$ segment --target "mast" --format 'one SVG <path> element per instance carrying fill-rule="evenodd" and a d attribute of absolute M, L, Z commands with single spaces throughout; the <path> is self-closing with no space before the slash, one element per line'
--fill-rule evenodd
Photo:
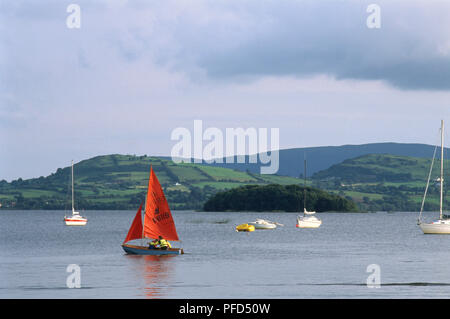
<path fill-rule="evenodd" d="M 147 204 L 147 198 L 145 199 L 144 210 L 144 214 L 140 214 L 142 215 L 140 216 L 142 221 L 142 228 L 141 243 L 145 242 L 144 241 L 144 233 L 145 217 L 142 216 L 145 216 L 146 212 L 145 208 Z"/>
<path fill-rule="evenodd" d="M 443 163 L 444 159 L 443 155 L 444 149 L 443 150 L 444 140 L 444 120 L 441 120 L 441 163 L 440 182 L 440 219 L 442 219 L 443 215 L 443 191 Z"/>
<path fill-rule="evenodd" d="M 304 212 L 306 209 L 306 157 L 304 154 Z"/>
<path fill-rule="evenodd" d="M 71 168 L 72 172 L 72 212 L 74 212 L 74 181 L 73 166 L 73 159 L 72 162 L 72 170 Z"/>
<path fill-rule="evenodd" d="M 147 200 L 147 194 L 146 197 L 144 205 L 144 214 L 141 214 L 140 216 L 142 223 L 142 227 L 141 240 L 142 246 L 144 242 L 144 233 L 145 221 L 145 217 L 142 216 L 145 216 L 146 212 Z"/>
<path fill-rule="evenodd" d="M 150 185 L 149 183 L 147 190 L 147 195 L 146 193 L 144 208 L 144 212 L 143 217 L 141 214 L 141 218 L 143 218 L 142 226 L 142 237 L 141 235 L 142 242 L 144 241 L 144 237 L 145 221 L 145 214 L 147 214 L 146 207 L 147 209 L 147 201 L 148 193 Z M 152 164 L 151 167 L 149 175 L 149 182 L 151 178 L 152 166 Z"/>

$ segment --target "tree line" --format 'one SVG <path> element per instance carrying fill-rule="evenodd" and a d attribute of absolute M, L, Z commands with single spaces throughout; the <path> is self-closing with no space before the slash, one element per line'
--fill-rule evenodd
<path fill-rule="evenodd" d="M 204 211 L 272 211 L 303 212 L 305 193 L 306 191 L 306 206 L 307 210 L 313 210 L 318 212 L 333 211 L 358 211 L 357 207 L 354 202 L 341 196 L 329 193 L 318 189 L 296 185 L 285 185 L 272 184 L 268 185 L 248 185 L 217 193 L 206 201 L 203 207 Z"/>

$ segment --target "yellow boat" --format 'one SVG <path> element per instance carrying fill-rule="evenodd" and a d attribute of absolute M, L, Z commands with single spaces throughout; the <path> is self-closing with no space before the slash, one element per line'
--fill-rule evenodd
<path fill-rule="evenodd" d="M 255 227 L 253 225 L 245 224 L 241 224 L 236 227 L 236 231 L 243 231 L 250 232 L 255 230 Z"/>

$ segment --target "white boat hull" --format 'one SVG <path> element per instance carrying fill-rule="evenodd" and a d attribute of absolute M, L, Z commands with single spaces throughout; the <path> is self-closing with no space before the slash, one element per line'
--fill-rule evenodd
<path fill-rule="evenodd" d="M 87 221 L 87 219 L 82 217 L 78 215 L 78 216 L 66 217 L 65 216 L 64 221 L 67 226 L 82 226 L 86 225 Z"/>
<path fill-rule="evenodd" d="M 87 221 L 88 220 L 82 221 L 73 221 L 65 220 L 65 224 L 68 226 L 82 226 L 86 225 Z"/>
<path fill-rule="evenodd" d="M 432 223 L 420 223 L 419 225 L 422 230 L 424 234 L 450 234 L 450 222 L 434 222 Z"/>
<path fill-rule="evenodd" d="M 314 217 L 305 217 L 301 218 L 298 218 L 297 221 L 296 227 L 299 228 L 317 228 L 321 226 L 322 222 L 321 220 Z"/>
<path fill-rule="evenodd" d="M 254 229 L 273 229 L 277 227 L 275 224 L 262 224 L 254 222 L 251 222 L 247 224 L 252 225 L 256 228 Z"/>

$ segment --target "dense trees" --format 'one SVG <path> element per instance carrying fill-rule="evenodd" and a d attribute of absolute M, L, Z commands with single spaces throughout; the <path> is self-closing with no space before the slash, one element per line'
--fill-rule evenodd
<path fill-rule="evenodd" d="M 248 185 L 217 193 L 206 202 L 204 206 L 204 211 L 281 211 L 294 212 L 303 211 L 304 195 L 305 188 L 297 185 L 290 185 L 284 186 L 282 185 L 272 184 L 270 185 Z M 355 203 L 340 196 L 328 193 L 324 191 L 308 187 L 306 187 L 307 196 L 306 203 L 307 210 L 314 210 L 318 212 L 331 211 L 358 211 Z"/>

